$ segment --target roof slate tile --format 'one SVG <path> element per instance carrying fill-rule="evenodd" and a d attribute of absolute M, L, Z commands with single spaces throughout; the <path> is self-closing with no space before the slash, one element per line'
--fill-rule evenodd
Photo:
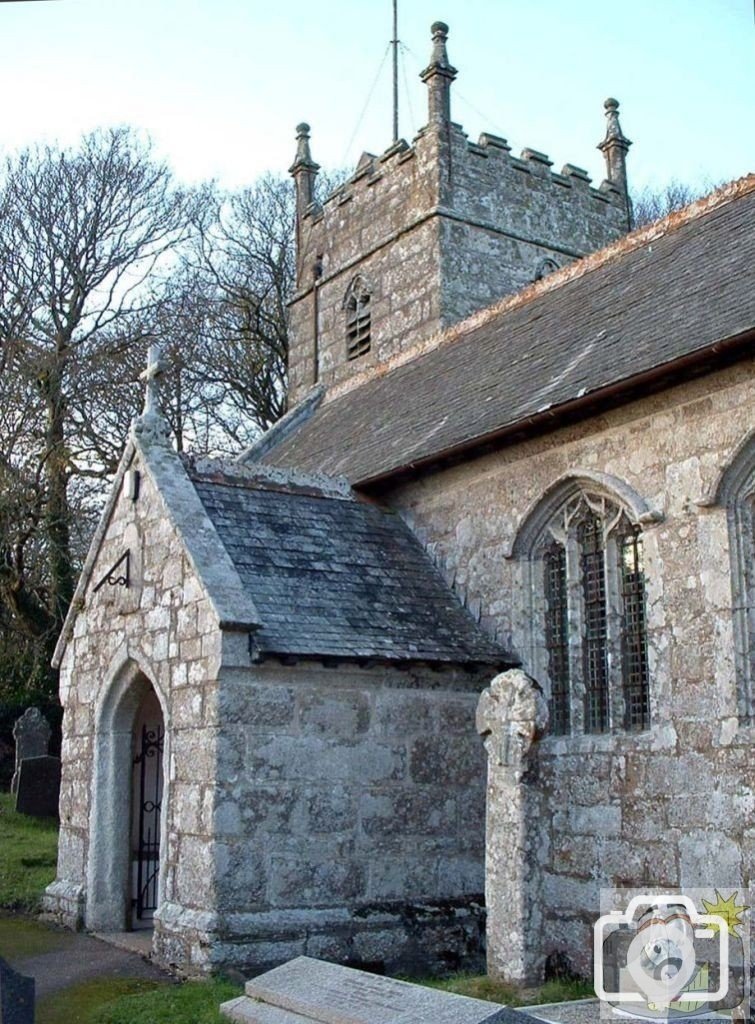
<path fill-rule="evenodd" d="M 262 621 L 254 642 L 262 653 L 400 660 L 422 660 L 455 664 L 477 663 L 510 664 L 512 659 L 480 629 L 456 598 L 400 516 L 365 502 L 232 482 L 224 483 L 216 471 L 211 479 L 195 472 L 190 474 L 197 493 Z"/>
<path fill-rule="evenodd" d="M 526 422 L 530 418 L 710 347 L 717 342 L 751 332 L 755 326 L 755 181 L 746 179 L 733 198 L 678 225 L 671 217 L 666 232 L 627 240 L 627 248 L 571 279 L 567 267 L 564 282 L 491 316 L 482 324 L 458 328 L 459 336 L 388 371 L 379 373 L 319 405 L 276 445 L 267 445 L 260 459 L 266 464 L 346 476 L 354 484 L 363 484 Z"/>

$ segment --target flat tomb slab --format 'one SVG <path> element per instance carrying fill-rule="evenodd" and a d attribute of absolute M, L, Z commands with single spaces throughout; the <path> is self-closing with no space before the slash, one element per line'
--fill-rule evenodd
<path fill-rule="evenodd" d="M 448 993 L 307 957 L 299 957 L 246 983 L 244 996 L 223 1004 L 220 1008 L 224 1015 L 241 1024 L 403 1024 L 526 1024 L 534 1019 L 527 1014 L 485 1001 Z"/>

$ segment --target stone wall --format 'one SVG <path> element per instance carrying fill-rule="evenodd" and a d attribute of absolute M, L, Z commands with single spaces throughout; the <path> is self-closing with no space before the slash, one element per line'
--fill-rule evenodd
<path fill-rule="evenodd" d="M 752 757 L 753 727 L 739 718 L 734 632 L 727 510 L 710 501 L 721 474 L 752 430 L 754 365 L 750 361 L 558 431 L 421 479 L 390 495 L 469 606 L 480 613 L 487 628 L 520 657 L 527 672 L 545 684 L 542 642 L 532 624 L 540 610 L 526 558 L 516 554 L 516 533 L 555 483 L 569 475 L 590 481 L 610 474 L 649 511 L 643 522 L 649 651 L 651 728 L 627 734 L 619 721 L 608 734 L 547 736 L 534 747 L 527 776 L 527 836 L 516 841 L 528 854 L 534 903 L 543 909 L 538 946 L 523 973 L 530 977 L 542 971 L 544 958 L 553 951 L 564 951 L 580 971 L 590 971 L 591 926 L 599 912 L 600 886 L 699 885 L 739 888 L 751 884 L 755 847 L 755 762 Z M 503 863 L 515 850 L 506 834 L 488 836 Z"/>
<path fill-rule="evenodd" d="M 211 863 L 204 861 L 201 845 L 189 849 L 185 838 L 179 870 L 198 879 L 207 871 L 216 877 L 216 909 L 204 915 L 198 898 L 189 913 L 163 907 L 156 947 L 162 959 L 204 970 L 232 965 L 248 972 L 303 954 L 393 970 L 441 969 L 480 962 L 483 946 L 482 894 L 484 881 L 484 756 L 474 734 L 474 711 L 484 679 L 464 673 L 441 673 L 266 663 L 250 669 L 240 656 L 238 666 L 226 665 L 221 672 L 218 693 L 217 787 L 214 806 L 214 851 Z M 184 802 L 181 828 L 196 833 L 198 826 Z"/>
<path fill-rule="evenodd" d="M 478 144 L 470 144 L 460 129 L 449 133 L 450 149 L 445 159 L 449 167 L 448 181 L 441 193 L 440 240 L 443 326 L 448 326 L 525 287 L 542 274 L 615 241 L 629 229 L 621 195 L 608 181 L 593 189 L 586 171 L 567 163 L 559 174 L 551 170 L 552 161 L 544 154 L 526 148 L 519 157 L 513 156 L 505 140 L 483 133 Z"/>
<path fill-rule="evenodd" d="M 247 632 L 218 629 L 218 616 L 195 571 L 167 492 L 191 485 L 175 453 L 158 445 L 134 456 L 118 484 L 97 557 L 80 589 L 76 618 L 61 662 L 61 698 L 64 706 L 60 844 L 57 877 L 45 896 L 45 913 L 66 925 L 111 932 L 130 927 L 130 804 L 135 720 L 151 684 L 160 703 L 166 729 L 159 893 L 153 947 L 157 958 L 192 974 L 229 967 L 252 971 L 301 953 L 406 970 L 425 970 L 479 963 L 484 945 L 484 755 L 474 733 L 475 706 L 489 676 L 464 671 L 306 664 L 253 663 Z M 196 511 L 185 493 L 181 514 L 204 516 L 195 493 Z M 110 572 L 128 550 L 128 587 L 117 583 L 126 566 Z M 205 536 L 213 533 L 209 522 L 195 521 L 190 529 Z M 159 469 L 162 497 L 153 481 Z"/>
<path fill-rule="evenodd" d="M 567 163 L 560 174 L 551 172 L 549 158 L 529 148 L 514 158 L 506 141 L 485 133 L 477 144 L 470 144 L 459 125 L 431 125 L 421 131 L 410 148 L 399 142 L 379 157 L 364 156 L 355 175 L 320 206 L 310 207 L 299 228 L 298 286 L 291 305 L 290 401 L 293 406 L 316 380 L 329 384 L 346 378 L 405 349 L 533 281 L 547 259 L 559 266 L 614 241 L 628 230 L 623 195 L 608 181 L 595 190 L 585 172 Z M 349 362 L 346 357 L 346 320 L 343 304 L 349 284 L 360 273 L 371 290 L 372 344 L 370 353 Z M 319 354 L 317 370 L 314 365 L 315 343 Z"/>
<path fill-rule="evenodd" d="M 182 905 L 212 898 L 212 873 L 188 878 L 178 869 L 190 840 L 182 835 L 190 808 L 205 815 L 208 832 L 212 824 L 216 736 L 216 683 L 221 659 L 221 638 L 216 619 L 162 501 L 137 457 L 122 482 L 89 585 L 84 595 L 60 669 L 60 696 L 64 708 L 60 813 L 61 824 L 57 876 L 45 899 L 45 911 L 72 927 L 88 926 L 104 930 L 122 930 L 128 922 L 125 892 L 116 899 L 110 889 L 126 881 L 112 878 L 123 852 L 107 848 L 116 841 L 107 831 L 127 817 L 132 755 L 130 728 L 148 680 L 160 700 L 169 740 L 165 755 L 167 800 L 162 822 L 166 861 L 161 880 L 163 898 Z M 130 556 L 128 587 L 100 583 L 127 549 Z M 125 806 L 115 796 L 120 779 L 104 777 L 111 764 L 115 775 L 126 775 Z M 138 497 L 134 501 L 127 491 L 138 473 Z M 100 803 L 94 807 L 97 779 L 100 784 Z"/>
<path fill-rule="evenodd" d="M 306 216 L 300 234 L 303 241 L 298 258 L 298 287 L 290 308 L 291 350 L 289 368 L 289 393 L 292 406 L 316 380 L 329 383 L 373 364 L 416 338 L 440 328 L 440 285 L 437 228 L 432 214 L 437 188 L 437 147 L 429 136 L 413 148 L 392 147 L 381 157 L 369 161 L 347 184 Z M 371 289 L 372 345 L 370 353 L 352 362 L 346 361 L 346 325 L 343 304 L 348 285 L 359 273 Z M 314 366 L 315 303 L 317 307 L 317 346 L 319 353 L 317 373 Z M 315 286 L 314 263 L 319 262 L 323 273 Z"/>

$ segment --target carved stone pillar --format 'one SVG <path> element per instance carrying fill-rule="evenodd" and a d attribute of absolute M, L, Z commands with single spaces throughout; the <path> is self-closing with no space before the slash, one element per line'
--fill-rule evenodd
<path fill-rule="evenodd" d="M 539 685 L 520 669 L 498 674 L 480 697 L 476 723 L 488 755 L 488 775 L 486 801 L 486 861 L 487 963 L 490 976 L 518 983 L 531 984 L 541 981 L 543 968 L 542 911 L 539 898 L 541 873 L 537 848 L 540 796 L 537 789 L 537 742 L 547 728 L 548 714 L 547 705 Z"/>

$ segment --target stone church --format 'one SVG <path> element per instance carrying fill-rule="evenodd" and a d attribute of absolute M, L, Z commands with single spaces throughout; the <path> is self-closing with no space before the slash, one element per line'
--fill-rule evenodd
<path fill-rule="evenodd" d="M 151 928 L 154 956 L 192 973 L 232 966 L 250 972 L 302 953 L 380 969 L 440 969 L 472 964 L 484 952 L 486 815 L 490 970 L 517 979 L 536 979 L 553 953 L 587 973 L 601 885 L 751 885 L 755 847 L 755 400 L 755 176 L 742 179 L 656 224 L 632 233 L 624 137 L 615 100 L 606 100 L 605 179 L 597 188 L 577 165 L 554 171 L 548 156 L 485 133 L 473 144 L 450 116 L 453 69 L 446 52 L 447 27 L 436 22 L 427 70 L 428 122 L 411 145 L 400 141 L 378 156 L 364 153 L 352 178 L 319 205 L 307 125 L 299 126 L 294 176 L 297 200 L 297 285 L 291 304 L 290 413 L 235 462 L 185 458 L 175 453 L 159 410 L 157 359 L 149 367 L 146 411 L 134 425 L 56 653 L 65 712 L 58 877 L 46 892 L 46 912 L 69 925 L 104 932 Z"/>

